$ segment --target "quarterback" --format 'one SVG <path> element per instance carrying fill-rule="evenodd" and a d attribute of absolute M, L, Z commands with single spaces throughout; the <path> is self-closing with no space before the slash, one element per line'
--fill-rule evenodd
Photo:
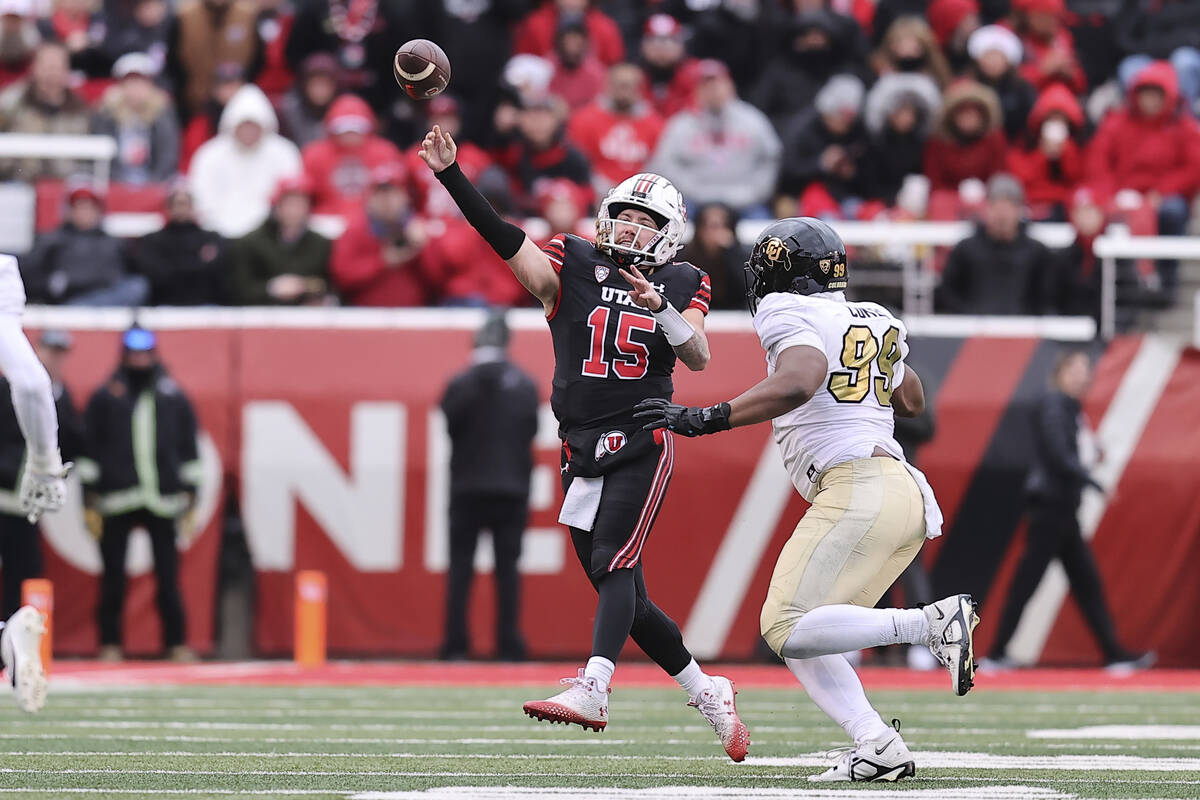
<path fill-rule="evenodd" d="M 913 559 L 925 540 L 941 534 L 942 516 L 926 478 L 906 461 L 893 435 L 894 414 L 913 417 L 924 409 L 924 391 L 917 373 L 904 363 L 908 350 L 906 325 L 878 304 L 846 302 L 847 262 L 844 243 L 828 225 L 814 218 L 788 218 L 767 226 L 757 241 L 746 266 L 754 325 L 766 354 L 767 378 L 731 401 L 704 408 L 680 406 L 658 397 L 641 401 L 636 415 L 652 430 L 663 428 L 691 437 L 772 419 L 775 438 L 795 487 L 811 504 L 778 557 L 760 619 L 761 634 L 819 706 L 854 740 L 829 770 L 809 778 L 815 781 L 893 781 L 915 774 L 915 764 L 894 720 L 890 728 L 869 703 L 856 673 L 842 653 L 868 647 L 902 643 L 927 645 L 949 672 L 954 693 L 964 695 L 974 683 L 973 630 L 978 621 L 972 597 L 960 593 L 919 609 L 877 609 L 873 606 Z"/>
<path fill-rule="evenodd" d="M 61 509 L 65 495 L 65 478 L 70 466 L 62 463 L 58 447 L 58 425 L 50 379 L 35 354 L 21 327 L 21 317 L 25 304 L 25 295 L 16 258 L 0 253 L 0 370 L 11 385 L 12 399 L 18 422 L 28 446 L 19 489 L 20 509 L 35 523 L 44 512 Z M 26 712 L 37 712 L 45 703 L 46 683 L 40 656 L 40 642 L 45 630 L 41 613 L 26 605 L 5 622 L 0 622 L 0 654 L 18 706 Z"/>
<path fill-rule="evenodd" d="M 649 598 L 640 557 L 666 493 L 674 466 L 674 445 L 669 432 L 643 430 L 632 414 L 637 401 L 649 396 L 669 401 L 673 392 L 672 374 L 677 359 L 694 371 L 705 368 L 710 356 L 703 328 L 711 294 L 708 276 L 689 264 L 673 261 L 687 224 L 682 195 L 667 179 L 651 173 L 636 174 L 612 189 L 599 206 L 595 241 L 561 233 L 540 249 L 517 227 L 502 220 L 457 167 L 453 139 L 436 126 L 423 141 L 420 154 L 475 229 L 507 263 L 521 283 L 543 303 L 556 357 L 551 404 L 559 423 L 562 442 L 561 468 L 564 497 L 559 522 L 569 527 L 576 554 L 598 596 L 592 632 L 592 655 L 578 676 L 561 680 L 567 688 L 549 699 L 524 703 L 524 712 L 535 719 L 575 724 L 598 731 L 607 726 L 609 686 L 621 648 L 629 637 L 688 693 L 689 701 L 713 727 L 731 759 L 743 761 L 749 745 L 749 733 L 736 714 L 734 687 L 726 677 L 704 673 L 685 647 L 677 624 Z"/>

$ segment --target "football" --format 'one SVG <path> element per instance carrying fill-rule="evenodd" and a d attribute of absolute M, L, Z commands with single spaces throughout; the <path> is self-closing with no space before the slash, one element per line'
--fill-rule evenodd
<path fill-rule="evenodd" d="M 420 100 L 429 99 L 443 92 L 450 81 L 451 69 L 450 63 L 444 51 L 435 43 L 426 39 L 413 39 L 402 45 L 395 53 L 393 66 L 395 79 L 411 98 Z"/>

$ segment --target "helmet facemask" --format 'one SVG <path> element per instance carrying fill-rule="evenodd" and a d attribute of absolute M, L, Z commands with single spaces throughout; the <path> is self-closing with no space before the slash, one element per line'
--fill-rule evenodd
<path fill-rule="evenodd" d="M 658 251 L 666 239 L 667 220 L 649 209 L 632 204 L 614 204 L 607 209 L 610 216 L 598 216 L 597 221 L 597 230 L 596 243 L 598 248 L 608 253 L 614 260 L 631 265 L 646 263 L 656 266 L 666 262 L 661 258 Z M 629 209 L 640 211 L 651 217 L 655 224 L 653 227 L 629 220 L 619 219 L 620 213 Z M 618 225 L 633 230 L 633 240 L 627 244 L 621 244 L 617 242 Z M 643 246 L 638 247 L 637 243 L 647 231 L 651 234 Z"/>
<path fill-rule="evenodd" d="M 596 248 L 623 264 L 657 267 L 669 263 L 681 246 L 686 220 L 686 209 L 679 191 L 662 177 L 651 173 L 643 173 L 631 177 L 612 189 L 601 203 L 596 220 Z M 654 227 L 626 220 L 617 220 L 620 213 L 628 209 L 643 212 L 654 221 Z M 632 243 L 621 244 L 617 243 L 617 225 L 629 226 L 634 232 Z M 638 247 L 637 242 L 644 237 L 649 237 Z"/>

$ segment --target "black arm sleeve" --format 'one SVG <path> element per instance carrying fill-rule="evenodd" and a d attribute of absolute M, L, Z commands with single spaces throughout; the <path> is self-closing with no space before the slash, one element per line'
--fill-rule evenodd
<path fill-rule="evenodd" d="M 517 226 L 502 219 L 486 199 L 471 183 L 457 164 L 453 163 L 449 167 L 435 175 L 447 190 L 467 220 L 502 259 L 507 260 L 515 256 L 520 249 L 526 237 L 525 233 Z"/>

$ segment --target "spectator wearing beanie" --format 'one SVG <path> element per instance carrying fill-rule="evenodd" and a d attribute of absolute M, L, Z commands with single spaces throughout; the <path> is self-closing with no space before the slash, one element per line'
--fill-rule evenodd
<path fill-rule="evenodd" d="M 225 305 L 228 301 L 228 290 L 232 269 L 230 243 L 215 233 L 202 228 L 197 224 L 193 202 L 185 180 L 180 179 L 170 186 L 165 202 L 166 222 L 163 228 L 130 243 L 129 257 L 132 270 L 150 281 L 150 305 L 185 306 Z"/>
<path fill-rule="evenodd" d="M 113 77 L 118 81 L 103 96 L 93 127 L 95 133 L 111 136 L 117 141 L 117 152 L 112 165 L 111 177 L 115 181 L 132 184 L 166 181 L 177 171 L 179 157 L 180 131 L 169 95 L 153 84 L 159 70 L 150 55 L 142 53 L 130 53 L 120 57 L 113 68 Z"/>
<path fill-rule="evenodd" d="M 144 277 L 129 273 L 124 242 L 105 233 L 101 226 L 104 213 L 105 194 L 87 178 L 71 178 L 66 183 L 66 210 L 63 223 L 59 228 L 39 236 L 31 253 L 23 260 L 21 272 L 30 301 L 37 303 L 97 306 L 137 306 L 145 304 L 149 287 Z"/>
<path fill-rule="evenodd" d="M 324 120 L 333 102 L 338 96 L 338 78 L 339 68 L 335 59 L 327 53 L 315 53 L 304 60 L 298 77 L 279 103 L 279 118 L 281 133 L 301 148 L 325 135 Z"/>
<path fill-rule="evenodd" d="M 1060 84 L 1054 84 L 1042 93 L 1029 116 L 1027 132 L 1024 141 L 1010 149 L 1007 169 L 1022 182 L 1030 208 L 1030 218 L 1037 220 L 1066 220 L 1071 197 L 1084 176 L 1084 150 L 1081 140 L 1085 120 L 1081 106 L 1070 90 Z"/>
<path fill-rule="evenodd" d="M 1120 62 L 1119 76 L 1123 86 L 1128 87 L 1138 72 L 1154 60 L 1168 60 L 1175 69 L 1181 94 L 1194 110 L 1200 98 L 1200 4 L 1192 0 L 1131 0 L 1117 21 L 1118 39 L 1122 51 L 1130 54 Z"/>
<path fill-rule="evenodd" d="M 835 75 L 817 95 L 813 109 L 799 114 L 785 133 L 783 168 L 779 188 L 782 192 L 800 195 L 801 214 L 807 216 L 829 216 L 854 218 L 865 193 L 866 179 L 860 170 L 867 151 L 867 139 L 860 117 L 864 93 L 863 83 L 852 75 Z"/>
<path fill-rule="evenodd" d="M 871 57 L 872 66 L 877 74 L 881 75 L 896 72 L 921 73 L 929 76 L 941 87 L 945 87 L 950 80 L 951 74 L 949 67 L 937 44 L 930 27 L 922 20 L 911 17 L 903 17 L 892 24 L 879 47 Z"/>
<path fill-rule="evenodd" d="M 547 0 L 517 27 L 513 48 L 513 52 L 548 57 L 553 53 L 555 36 L 562 16 L 581 16 L 595 55 L 605 66 L 624 60 L 624 45 L 619 28 L 613 20 L 597 8 L 590 7 L 590 0 Z"/>
<path fill-rule="evenodd" d="M 653 14 L 645 23 L 640 49 L 640 64 L 646 75 L 645 96 L 656 112 L 666 118 L 691 105 L 698 74 L 696 70 L 697 60 L 687 56 L 684 44 L 682 27 L 676 19 L 666 14 Z"/>
<path fill-rule="evenodd" d="M 760 110 L 738 98 L 727 67 L 720 61 L 706 60 L 700 63 L 695 109 L 678 113 L 669 120 L 648 166 L 648 170 L 668 176 L 689 203 L 726 202 L 743 216 L 766 217 L 769 212 L 767 205 L 773 193 L 779 168 L 782 146 L 770 121 Z"/>
<path fill-rule="evenodd" d="M 1110 198 L 1125 190 L 1137 193 L 1157 212 L 1159 235 L 1182 235 L 1185 231 L 1191 204 L 1200 188 L 1200 126 L 1181 106 L 1175 71 L 1168 62 L 1159 61 L 1144 68 L 1131 82 L 1125 108 L 1111 112 L 1101 123 L 1087 150 L 1086 174 L 1098 198 Z M 1171 292 L 1176 285 L 1176 262 L 1160 262 L 1159 269 L 1163 285 Z"/>
<path fill-rule="evenodd" d="M 967 66 L 969 61 L 968 44 L 970 37 L 980 26 L 980 8 L 977 0 L 933 0 L 929 4 L 926 16 L 938 44 L 949 63 L 951 71 L 955 74 L 960 74 Z"/>
<path fill-rule="evenodd" d="M 957 192 L 962 181 L 973 178 L 984 180 L 1003 168 L 1006 157 L 1006 143 L 1001 127 L 1001 115 L 998 98 L 990 88 L 971 80 L 959 80 L 950 86 L 943 97 L 943 106 L 938 126 L 926 145 L 924 160 L 924 172 L 930 179 L 932 190 L 949 190 Z"/>
<path fill-rule="evenodd" d="M 968 48 L 972 62 L 970 73 L 973 78 L 995 91 L 999 99 L 1004 122 L 1005 135 L 1012 141 L 1023 133 L 1037 95 L 1036 91 L 1019 73 L 1023 50 L 1019 38 L 1010 30 L 998 25 L 989 25 L 978 29 L 969 39 Z"/>
<path fill-rule="evenodd" d="M 568 138 L 577 145 L 591 163 L 593 184 L 598 194 L 602 194 L 631 175 L 641 171 L 653 153 L 665 122 L 643 99 L 645 78 L 637 65 L 622 63 L 609 67 L 606 91 L 596 102 L 573 115 L 568 124 Z"/>
<path fill-rule="evenodd" d="M 425 226 L 414 213 L 406 189 L 406 173 L 397 163 L 377 167 L 370 172 L 370 187 L 363 207 L 350 221 L 346 231 L 334 242 L 330 266 L 333 281 L 348 305 L 399 307 L 431 305 L 438 299 L 434 267 L 427 255 Z"/>
<path fill-rule="evenodd" d="M 1013 28 L 1020 37 L 1023 49 L 1024 63 L 1021 69 L 1022 76 L 1039 91 L 1054 82 L 1063 83 L 1077 95 L 1082 95 L 1087 89 L 1086 77 L 1075 53 L 1073 38 L 1064 21 L 1067 14 L 1064 0 L 1012 0 Z"/>
<path fill-rule="evenodd" d="M 798 112 L 810 109 L 817 94 L 832 76 L 839 73 L 851 73 L 861 70 L 861 65 L 853 61 L 854 52 L 840 37 L 841 27 L 833 13 L 822 9 L 801 14 L 790 21 L 784 45 L 769 63 L 751 92 L 751 102 L 770 117 L 777 129 L 783 131 L 790 118 Z"/>
<path fill-rule="evenodd" d="M 458 148 L 455 161 L 470 181 L 475 183 L 486 170 L 500 171 L 485 151 L 472 141 L 460 137 L 462 126 L 461 104 L 451 95 L 443 93 L 424 104 L 428 114 L 428 127 L 438 126 L 454 138 Z M 410 182 L 409 190 L 419 213 L 427 218 L 462 218 L 461 211 L 432 171 L 427 168 L 420 157 L 420 144 L 416 143 L 404 155 Z"/>
<path fill-rule="evenodd" d="M 270 215 L 262 225 L 234 243 L 233 300 L 238 305 L 326 305 L 330 303 L 329 288 L 329 266 L 331 242 L 309 228 L 312 200 L 312 184 L 304 175 L 280 179 L 272 199 Z"/>
<path fill-rule="evenodd" d="M 346 94 L 334 101 L 325 117 L 325 137 L 306 146 L 302 152 L 303 169 L 313 183 L 314 214 L 349 214 L 359 206 L 367 191 L 370 171 L 376 167 L 401 161 L 402 155 L 395 145 L 374 133 L 376 118 L 367 103 L 357 96 Z"/>
<path fill-rule="evenodd" d="M 1053 309 L 1048 306 L 1049 286 L 1054 274 L 1054 263 L 1049 250 L 1041 243 L 1029 236 L 1021 219 L 1024 198 L 1020 183 L 1010 175 L 998 173 L 987 182 L 987 200 L 982 219 L 974 234 L 958 243 L 949 254 L 937 295 L 938 311 L 961 314 L 1008 315 L 1017 314 L 1042 314 Z"/>
<path fill-rule="evenodd" d="M 582 18 L 562 16 L 555 40 L 554 52 L 549 59 L 554 67 L 554 75 L 549 85 L 550 92 L 562 98 L 572 112 L 591 103 L 604 88 L 606 71 L 604 66 L 591 51 L 586 28 Z"/>
<path fill-rule="evenodd" d="M 865 190 L 868 197 L 892 206 L 907 176 L 921 174 L 925 144 L 937 120 L 941 105 L 941 96 L 934 81 L 926 75 L 907 73 L 894 73 L 881 77 L 867 94 L 864 110 L 864 121 L 868 136 L 868 153 L 861 168 L 866 184 Z"/>
<path fill-rule="evenodd" d="M 278 134 L 276 118 L 268 100 L 257 86 L 248 84 L 241 87 L 231 99 L 222 113 L 219 134 L 198 149 L 191 165 L 189 177 L 200 223 L 230 239 L 242 236 L 259 226 L 269 215 L 272 197 L 281 178 L 298 175 L 302 168 L 300 154 L 295 145 Z"/>

